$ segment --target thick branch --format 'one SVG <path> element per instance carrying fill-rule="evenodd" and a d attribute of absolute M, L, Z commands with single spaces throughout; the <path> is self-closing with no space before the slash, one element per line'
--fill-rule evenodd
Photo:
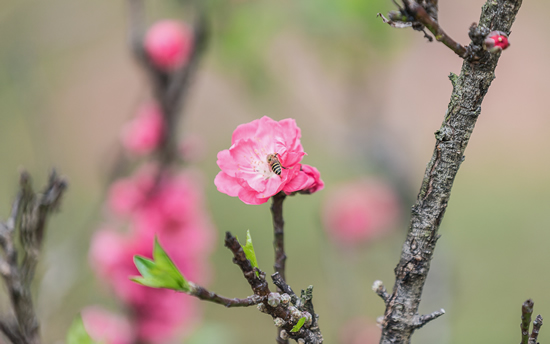
<path fill-rule="evenodd" d="M 411 336 L 415 329 L 415 321 L 424 285 L 430 266 L 438 236 L 438 230 L 444 215 L 450 196 L 451 189 L 458 170 L 464 158 L 464 153 L 478 117 L 481 111 L 481 103 L 493 79 L 499 55 L 492 54 L 489 58 L 475 65 L 464 62 L 460 76 L 452 75 L 453 89 L 448 109 L 441 128 L 436 132 L 436 143 L 432 158 L 428 164 L 417 200 L 412 209 L 409 231 L 403 247 L 399 263 L 395 269 L 396 280 L 392 294 L 388 301 L 382 325 L 383 329 L 380 344 L 409 343 Z M 480 21 L 480 25 L 492 30 L 509 32 L 522 1 L 518 0 L 489 0 L 483 7 Z"/>

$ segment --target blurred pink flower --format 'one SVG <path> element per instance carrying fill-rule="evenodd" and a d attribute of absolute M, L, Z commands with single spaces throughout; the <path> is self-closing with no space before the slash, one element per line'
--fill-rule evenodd
<path fill-rule="evenodd" d="M 196 162 L 202 160 L 205 156 L 207 148 L 207 142 L 201 136 L 195 135 L 189 135 L 180 143 L 179 147 L 179 151 L 180 155 L 185 162 Z"/>
<path fill-rule="evenodd" d="M 140 170 L 136 175 L 116 183 L 110 193 L 109 205 L 116 214 L 125 216 L 130 229 L 125 235 L 116 232 L 108 226 L 96 233 L 92 240 L 90 252 L 90 263 L 103 281 L 109 284 L 118 298 L 131 310 L 133 324 L 137 329 L 139 338 L 147 342 L 160 343 L 170 339 L 181 330 L 187 330 L 200 319 L 196 300 L 184 294 L 171 291 L 144 287 L 133 282 L 128 278 L 139 274 L 133 262 L 133 255 L 151 257 L 155 235 L 183 275 L 190 280 L 202 284 L 209 278 L 209 268 L 207 258 L 211 251 L 215 235 L 213 226 L 203 207 L 203 199 L 197 181 L 188 174 L 173 176 L 165 175 L 155 184 L 156 170 L 150 166 Z M 127 196 L 131 200 L 123 200 Z"/>
<path fill-rule="evenodd" d="M 93 340 L 99 342 L 106 344 L 130 344 L 134 343 L 135 335 L 130 322 L 125 318 L 119 315 L 114 314 L 98 306 L 90 306 L 82 310 L 81 314 L 85 329 Z"/>
<path fill-rule="evenodd" d="M 400 210 L 398 197 L 390 186 L 380 180 L 362 180 L 348 183 L 333 191 L 328 197 L 323 207 L 323 222 L 326 230 L 333 241 L 341 244 L 354 245 L 366 242 L 392 229 L 399 219 Z"/>
<path fill-rule="evenodd" d="M 193 38 L 192 33 L 189 27 L 180 22 L 173 20 L 164 20 L 156 23 L 150 28 L 145 37 L 144 46 L 147 53 L 154 65 L 161 69 L 169 71 L 179 68 L 188 62 L 193 45 Z"/>
<path fill-rule="evenodd" d="M 381 334 L 381 328 L 378 327 L 374 321 L 364 318 L 357 318 L 346 321 L 346 323 L 340 331 L 340 337 L 339 344 L 378 344 L 380 340 Z"/>
<path fill-rule="evenodd" d="M 165 131 L 164 124 L 164 120 L 161 111 L 157 105 L 151 104 L 142 107 L 139 112 L 136 118 L 135 118 L 125 126 L 122 132 L 122 142 L 124 147 L 133 154 L 142 155 L 150 153 L 159 145 L 162 140 Z"/>
<path fill-rule="evenodd" d="M 301 166 L 300 161 L 305 154 L 300 141 L 301 133 L 293 119 L 285 119 L 278 122 L 264 116 L 260 119 L 238 126 L 232 137 L 232 144 L 230 148 L 219 152 L 217 163 L 221 170 L 215 178 L 215 184 L 219 191 L 240 199 L 247 204 L 263 204 L 272 196 L 281 191 L 289 193 L 301 190 L 311 184 L 310 179 L 306 173 L 300 173 Z M 268 157 L 276 157 L 281 167 L 280 174 L 276 172 L 274 167 L 268 163 Z"/>

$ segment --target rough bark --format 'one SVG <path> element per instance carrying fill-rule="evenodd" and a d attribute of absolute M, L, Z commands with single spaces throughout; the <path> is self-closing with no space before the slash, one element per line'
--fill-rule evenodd
<path fill-rule="evenodd" d="M 388 297 L 382 327 L 381 344 L 398 343 L 409 343 L 414 330 L 422 326 L 434 317 L 419 316 L 418 309 L 425 281 L 429 270 L 437 239 L 439 238 L 438 230 L 447 207 L 453 182 L 464 157 L 465 150 L 481 110 L 481 104 L 494 77 L 494 72 L 500 55 L 486 53 L 476 64 L 465 61 L 460 76 L 451 74 L 453 89 L 450 102 L 441 128 L 436 132 L 436 143 L 432 158 L 428 164 L 416 202 L 413 207 L 408 234 L 402 249 L 401 258 L 395 270 L 396 279 L 392 294 Z M 508 34 L 522 2 L 521 0 L 489 0 L 483 7 L 479 27 L 490 31 L 499 30 Z"/>

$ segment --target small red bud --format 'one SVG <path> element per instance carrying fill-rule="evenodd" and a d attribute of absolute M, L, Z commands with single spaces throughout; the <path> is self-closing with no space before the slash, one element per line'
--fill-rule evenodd
<path fill-rule="evenodd" d="M 149 57 L 155 66 L 163 70 L 170 71 L 178 68 L 182 66 L 187 62 L 192 49 L 193 42 L 191 30 L 186 25 L 174 20 L 163 20 L 153 25 L 147 33 L 144 42 L 144 47 Z"/>
<path fill-rule="evenodd" d="M 508 37 L 504 32 L 500 31 L 492 31 L 487 37 L 484 42 L 484 46 L 487 51 L 494 53 L 504 50 L 510 45 Z"/>

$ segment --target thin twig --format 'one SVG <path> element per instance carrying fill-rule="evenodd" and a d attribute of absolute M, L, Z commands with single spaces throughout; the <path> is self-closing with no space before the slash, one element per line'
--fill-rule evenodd
<path fill-rule="evenodd" d="M 408 344 L 415 329 L 415 320 L 418 315 L 418 309 L 436 243 L 439 237 L 438 230 L 446 210 L 454 180 L 464 157 L 464 153 L 481 110 L 481 104 L 494 76 L 494 72 L 499 58 L 499 54 L 492 54 L 489 58 L 476 65 L 464 61 L 460 76 L 452 75 L 453 90 L 448 108 L 442 125 L 436 133 L 436 142 L 432 158 L 428 164 L 416 202 L 412 209 L 411 219 L 408 234 L 402 249 L 400 261 L 395 269 L 396 280 L 392 293 L 387 303 L 382 326 L 381 344 Z M 483 6 L 479 26 L 508 33 L 521 5 L 522 0 L 490 0 Z"/>
<path fill-rule="evenodd" d="M 529 331 L 533 309 L 534 304 L 532 300 L 533 299 L 528 299 L 523 303 L 522 308 L 522 314 L 521 319 L 522 321 L 520 325 L 521 331 L 521 344 L 528 344 L 529 338 Z"/>
<path fill-rule="evenodd" d="M 382 281 L 378 280 L 377 280 L 373 283 L 372 288 L 372 290 L 383 299 L 385 303 L 387 303 L 390 297 Z"/>
<path fill-rule="evenodd" d="M 198 298 L 202 300 L 208 301 L 222 305 L 228 308 L 237 307 L 246 307 L 258 304 L 262 301 L 262 298 L 255 295 L 243 299 L 233 298 L 229 298 L 219 295 L 204 288 L 198 285 L 189 283 L 191 284 L 191 291 L 189 294 Z"/>
<path fill-rule="evenodd" d="M 436 40 L 441 42 L 453 51 L 459 56 L 463 58 L 467 55 L 467 48 L 458 43 L 448 35 L 444 31 L 436 20 L 430 16 L 424 7 L 421 6 L 417 3 L 411 0 L 404 0 L 405 3 L 409 12 L 414 18 L 428 29 L 434 35 Z"/>
<path fill-rule="evenodd" d="M 440 311 L 435 311 L 427 315 L 423 315 L 417 318 L 419 320 L 415 321 L 414 326 L 416 329 L 420 328 L 425 325 L 429 322 L 445 314 L 445 310 L 443 309 L 438 310 Z"/>
<path fill-rule="evenodd" d="M 543 318 L 540 316 L 542 315 L 537 315 L 536 319 L 533 322 L 533 328 L 528 344 L 538 344 L 538 342 L 537 341 L 541 326 L 543 325 Z"/>

